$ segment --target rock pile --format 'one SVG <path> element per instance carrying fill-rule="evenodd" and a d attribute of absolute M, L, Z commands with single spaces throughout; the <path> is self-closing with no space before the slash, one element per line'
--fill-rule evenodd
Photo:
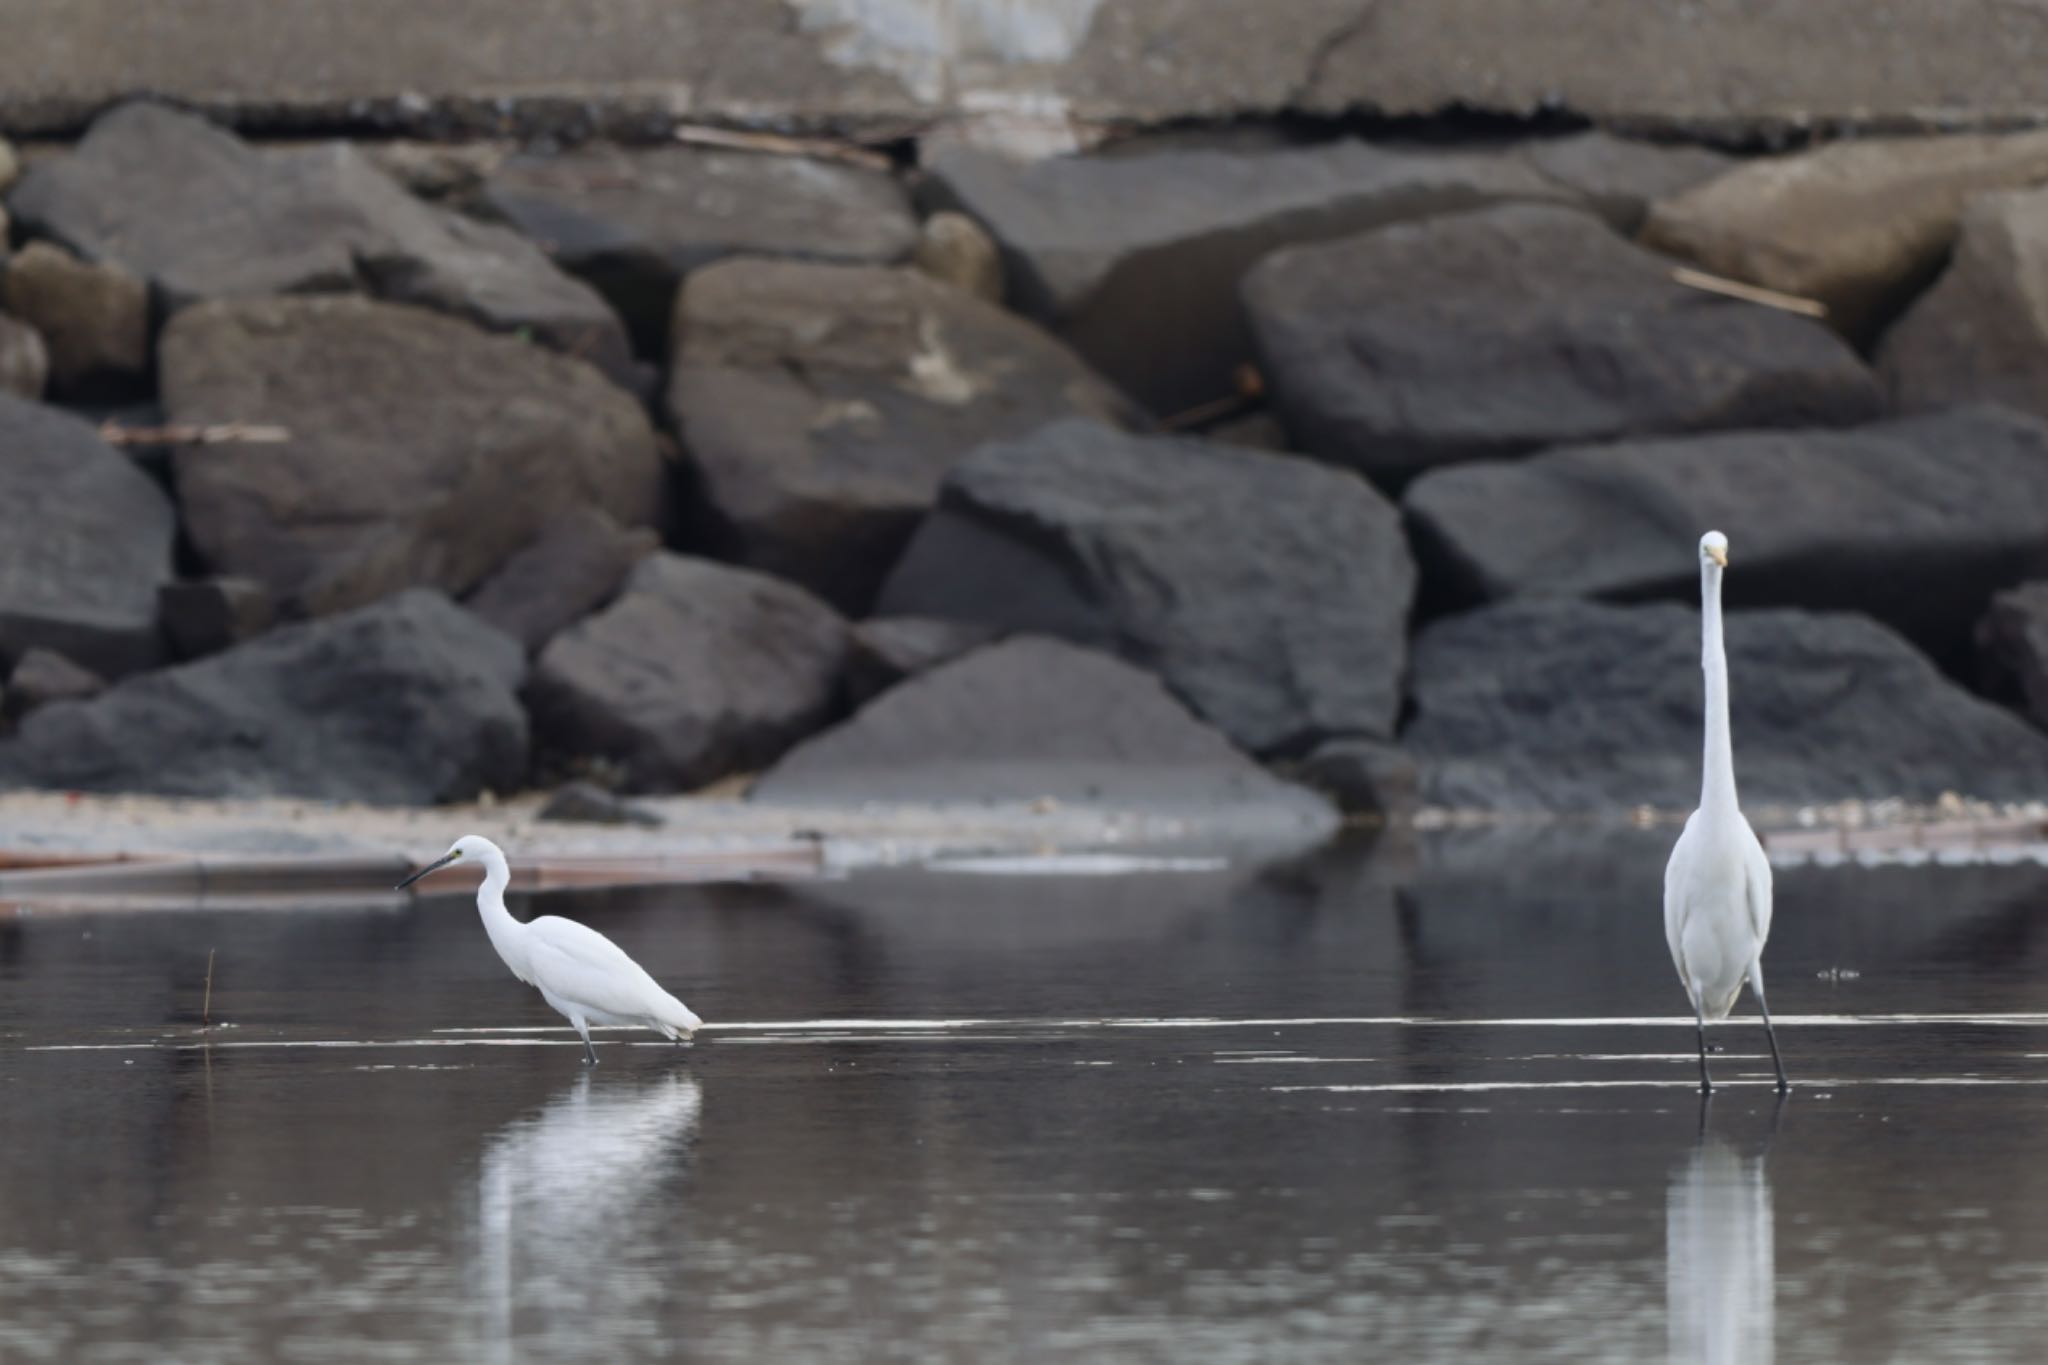
<path fill-rule="evenodd" d="M 1614 811 L 1688 804 L 1696 784 L 1699 676 L 1693 543 L 1711 525 L 1729 533 L 1734 730 L 1750 800 L 2048 796 L 2048 309 L 2048 133 L 1870 140 L 1747 159 L 1590 132 L 1477 144 L 1182 135 L 1028 164 L 934 142 L 918 164 L 681 146 L 451 149 L 252 144 L 187 113 L 140 102 L 106 112 L 79 144 L 7 163 L 0 245 L 0 784 L 423 803 L 572 779 L 560 818 L 636 818 L 606 791 L 667 792 L 758 773 L 757 799 L 1129 803 L 1301 827 L 1332 808 L 1263 762 L 1358 810 Z"/>

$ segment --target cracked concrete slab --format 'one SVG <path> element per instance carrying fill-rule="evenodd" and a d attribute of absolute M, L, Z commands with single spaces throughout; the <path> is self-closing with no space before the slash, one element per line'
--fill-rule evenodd
<path fill-rule="evenodd" d="M 146 91 L 189 101 L 253 129 L 342 124 L 439 131 L 509 128 L 656 132 L 681 119 L 888 135 L 955 119 L 1149 124 L 1297 111 L 1421 117 L 1459 109 L 1521 116 L 1566 110 L 1612 126 L 1740 139 L 1770 139 L 1809 130 L 1939 129 L 2048 123 L 2048 91 L 2034 74 L 2048 45 L 2048 0 L 1786 0 L 1646 6 L 1635 0 L 1291 0 L 1283 7 L 1208 0 L 572 0 L 523 7 L 515 24 L 494 0 L 296 0 L 168 0 L 140 8 L 120 0 L 0 0 L 0 131 L 70 133 L 111 100 Z"/>

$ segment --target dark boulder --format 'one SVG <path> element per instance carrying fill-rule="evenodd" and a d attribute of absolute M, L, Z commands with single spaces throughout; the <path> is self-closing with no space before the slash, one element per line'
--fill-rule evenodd
<path fill-rule="evenodd" d="M 2033 581 L 1996 595 L 1976 629 L 1980 679 L 1986 691 L 2020 709 L 2041 728 L 2048 729 L 2048 581 Z"/>
<path fill-rule="evenodd" d="M 237 578 L 215 578 L 165 583 L 159 590 L 159 613 L 164 633 L 178 659 L 193 659 L 225 650 L 268 629 L 276 618 L 276 603 L 268 589 L 256 581 Z"/>
<path fill-rule="evenodd" d="M 1960 235 L 1944 273 L 1884 335 L 1878 361 L 1898 407 L 1907 411 L 1932 410 L 1973 401 L 1994 401 L 2048 417 L 2048 300 L 2034 284 L 2048 271 L 2048 190 L 1981 196 L 1962 214 Z"/>
<path fill-rule="evenodd" d="M 592 289 L 558 270 L 537 247 L 506 227 L 476 221 L 417 200 L 347 143 L 264 151 L 193 115 L 152 103 L 129 103 L 103 114 L 73 152 L 33 164 L 9 196 L 9 206 L 33 233 L 55 239 L 88 261 L 114 263 L 149 282 L 171 310 L 205 299 L 355 290 L 453 312 L 494 330 L 520 330 L 622 376 L 631 357 L 622 324 Z"/>
<path fill-rule="evenodd" d="M 51 704 L 28 715 L 15 740 L 0 745 L 0 779 L 49 788 L 231 798 L 286 796 L 399 805 L 431 804 L 518 787 L 527 771 L 527 725 L 516 695 L 525 662 L 517 644 L 434 592 L 414 590 L 347 614 L 279 629 L 224 653 L 126 680 L 89 701 Z"/>
<path fill-rule="evenodd" d="M 56 701 L 80 700 L 91 697 L 104 690 L 106 683 L 100 676 L 55 652 L 40 648 L 31 648 L 22 655 L 7 680 L 4 701 L 0 701 L 0 713 L 14 720 L 40 707 Z"/>
<path fill-rule="evenodd" d="M 1811 319 L 1678 285 L 1667 262 L 1626 242 L 1587 214 L 1545 206 L 1518 206 L 1403 224 L 1333 242 L 1274 253 L 1246 277 L 1243 294 L 1274 399 L 1299 449 L 1361 470 L 1389 487 L 1443 463 L 1523 454 L 1549 445 L 1726 428 L 1850 423 L 1878 416 L 1882 401 L 1875 378 L 1842 339 Z"/>
<path fill-rule="evenodd" d="M 537 812 L 535 818 L 540 821 L 654 828 L 662 826 L 666 821 L 657 812 L 625 800 L 591 782 L 578 780 L 566 783 L 555 791 Z"/>
<path fill-rule="evenodd" d="M 1697 611 L 1675 604 L 1616 606 L 1569 599 L 1512 601 L 1437 622 L 1419 633 L 1413 652 L 1411 689 L 1416 712 L 1402 739 L 1423 768 L 1425 797 L 1434 805 L 1481 810 L 1622 813 L 1640 805 L 1681 812 L 1697 803 L 1702 748 L 1700 622 Z M 2048 736 L 1948 681 L 1930 661 L 1885 627 L 1858 615 L 1774 610 L 1730 612 L 1726 625 L 1736 772 L 1742 799 L 1749 806 L 1890 798 L 1929 802 L 1948 792 L 1990 800 L 2037 799 L 2048 792 Z"/>
<path fill-rule="evenodd" d="M 1700 146 L 1655 144 L 1620 137 L 1595 129 L 1555 137 L 1533 138 L 1516 146 L 1516 154 L 1543 178 L 1570 191 L 1618 231 L 1631 236 L 1640 228 L 1652 205 L 1720 175 L 1736 163 L 1733 157 Z"/>
<path fill-rule="evenodd" d="M 151 666 L 163 656 L 156 621 L 157 587 L 170 578 L 175 519 L 171 503 L 157 485 L 78 418 L 0 393 L 0 663 L 10 663 L 34 645 L 49 648 L 108 678 Z"/>
<path fill-rule="evenodd" d="M 1011 314 L 914 270 L 737 259 L 692 273 L 680 293 L 669 403 L 716 526 L 710 529 L 718 549 L 745 564 L 794 580 L 850 613 L 863 610 L 950 466 L 982 441 L 1022 434 L 1054 416 L 1076 414 L 1117 422 L 1136 413 L 1062 345 Z"/>
<path fill-rule="evenodd" d="M 859 622 L 851 628 L 845 680 L 847 703 L 856 708 L 904 680 L 990 642 L 1000 633 L 997 628 L 980 622 L 916 617 L 878 617 Z"/>
<path fill-rule="evenodd" d="M 610 144 L 591 144 L 559 152 L 513 154 L 495 168 L 482 185 L 482 203 L 546 250 L 557 263 L 596 287 L 627 320 L 642 354 L 661 355 L 678 281 L 701 266 L 731 255 L 787 257 L 834 262 L 889 264 L 907 257 L 917 239 L 917 225 L 904 190 L 884 171 L 806 158 L 684 146 L 628 148 Z"/>
<path fill-rule="evenodd" d="M 1300 751 L 1333 734 L 1388 735 L 1396 719 L 1414 572 L 1396 511 L 1357 476 L 1297 458 L 1194 440 L 1138 437 L 1080 420 L 1047 425 L 1025 439 L 982 445 L 948 475 L 937 511 L 921 526 L 881 594 L 882 613 L 953 618 L 1054 635 L 1113 651 L 1154 672 L 1191 708 L 1254 753 Z"/>
<path fill-rule="evenodd" d="M 759 573 L 660 552 L 639 564 L 611 606 L 556 636 L 542 651 L 528 692 L 537 736 L 547 760 L 564 765 L 595 759 L 615 768 L 630 791 L 696 788 L 732 772 L 759 768 L 831 718 L 847 646 L 845 623 L 831 609 L 802 589 Z"/>
<path fill-rule="evenodd" d="M 1360 738 L 1340 738 L 1321 745 L 1301 762 L 1295 775 L 1304 783 L 1329 795 L 1346 814 L 1371 815 L 1397 819 L 1412 816 L 1421 805 L 1421 772 L 1412 755 L 1399 746 L 1385 741 Z"/>
<path fill-rule="evenodd" d="M 878 801 L 948 803 L 1057 801 L 1061 804 L 1178 812 L 1196 816 L 1256 818 L 1309 827 L 1331 823 L 1331 812 L 1318 796 L 1268 775 L 1213 729 L 1192 716 L 1151 677 L 1109 656 L 1050 639 L 1022 636 L 979 649 L 902 683 L 843 724 L 798 746 L 754 785 L 752 800 L 788 804 Z"/>
<path fill-rule="evenodd" d="M 1232 392 L 1234 371 L 1253 355 L 1235 292 L 1240 276 L 1265 254 L 1287 244 L 1345 235 L 1386 223 L 1510 201 L 1570 201 L 1576 194 L 1511 156 L 1388 149 L 1343 141 L 1314 147 L 1273 150 L 1183 149 L 1020 162 L 970 150 L 948 150 L 932 157 L 922 195 L 930 205 L 961 211 L 984 224 L 1002 248 L 1011 304 L 1048 325 L 1113 381 L 1159 413 L 1177 412 Z"/>
<path fill-rule="evenodd" d="M 464 594 L 534 537 L 545 520 L 580 506 L 597 507 L 624 524 L 656 523 L 663 516 L 667 475 L 646 413 L 626 394 L 579 361 L 422 309 L 350 297 L 295 297 L 210 303 L 185 310 L 166 328 L 160 344 L 164 402 L 173 423 L 196 425 L 242 422 L 282 427 L 284 442 L 183 446 L 175 455 L 176 483 L 189 538 L 213 570 L 264 582 L 288 611 L 316 614 L 355 606 L 410 585 Z"/>
<path fill-rule="evenodd" d="M 624 529 L 603 512 L 588 506 L 571 509 L 551 519 L 527 546 L 514 554 L 472 594 L 465 604 L 480 617 L 520 641 L 531 654 L 537 652 L 552 637 L 608 602 L 633 566 L 657 548 L 660 538 L 647 528 Z"/>
<path fill-rule="evenodd" d="M 1709 528 L 1729 534 L 1732 568 L 1725 590 L 1731 604 L 1853 609 L 1876 615 L 1948 663 L 1961 664 L 1971 629 L 1993 591 L 2048 569 L 2048 423 L 1995 407 L 1976 407 L 1834 431 L 1749 432 L 1551 451 L 1531 459 L 1438 471 L 1414 483 L 1405 502 L 1425 580 L 1442 607 L 1524 594 L 1697 599 L 1697 538 Z"/>

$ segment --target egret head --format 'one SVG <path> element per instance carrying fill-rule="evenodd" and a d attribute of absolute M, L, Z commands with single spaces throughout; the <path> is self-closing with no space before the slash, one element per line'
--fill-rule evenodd
<path fill-rule="evenodd" d="M 502 862 L 502 853 L 488 840 L 478 835 L 467 835 L 458 839 L 442 857 L 423 867 L 400 883 L 395 889 L 404 889 L 434 871 L 443 867 L 463 863 L 487 863 L 489 855 L 496 855 Z"/>
<path fill-rule="evenodd" d="M 1699 548 L 1703 564 L 1710 563 L 1718 568 L 1725 569 L 1728 562 L 1727 558 L 1728 542 L 1726 536 L 1718 531 L 1709 531 L 1700 539 Z"/>

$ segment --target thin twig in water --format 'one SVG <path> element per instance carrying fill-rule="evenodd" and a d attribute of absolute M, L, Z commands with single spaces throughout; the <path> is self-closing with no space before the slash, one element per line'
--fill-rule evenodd
<path fill-rule="evenodd" d="M 151 427 L 126 427 L 108 420 L 99 427 L 100 438 L 113 445 L 228 444 L 273 444 L 290 440 L 290 430 L 279 426 L 237 422 L 203 425 L 179 424 Z"/>
<path fill-rule="evenodd" d="M 673 130 L 673 140 L 687 144 L 727 149 L 834 160 L 871 169 L 888 170 L 893 164 L 887 155 L 864 147 L 826 139 L 793 137 L 781 134 L 724 129 L 698 125 L 682 125 Z"/>
<path fill-rule="evenodd" d="M 1674 268 L 1671 274 L 1673 281 L 1685 286 L 1743 300 L 1813 318 L 1826 318 L 1827 309 L 1824 303 L 1681 266 Z"/>
<path fill-rule="evenodd" d="M 205 991 L 202 1009 L 202 1028 L 210 1027 L 210 1000 L 214 966 L 215 950 L 209 949 L 208 963 L 205 986 Z"/>

